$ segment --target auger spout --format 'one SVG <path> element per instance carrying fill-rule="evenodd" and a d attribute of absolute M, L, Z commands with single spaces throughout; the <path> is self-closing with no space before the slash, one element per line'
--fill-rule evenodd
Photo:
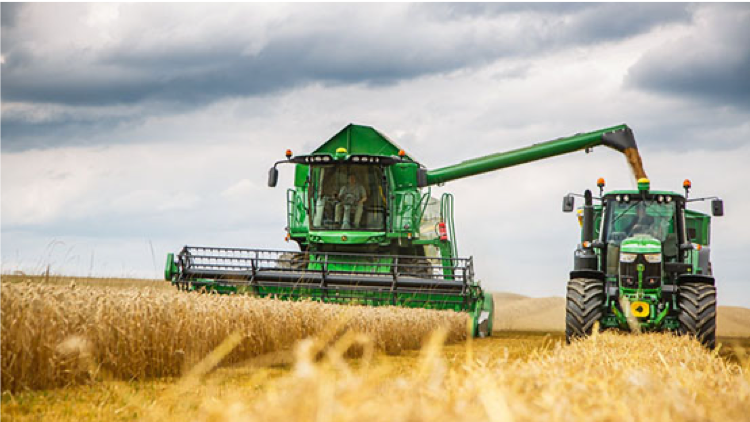
<path fill-rule="evenodd" d="M 429 170 L 422 170 L 418 178 L 419 185 L 423 187 L 442 183 L 517 165 L 594 147 L 601 145 L 607 146 L 625 154 L 633 170 L 636 179 L 645 177 L 633 132 L 626 124 L 616 126 L 591 132 L 561 138 L 505 152 L 497 153 L 465 161 L 441 168 Z"/>

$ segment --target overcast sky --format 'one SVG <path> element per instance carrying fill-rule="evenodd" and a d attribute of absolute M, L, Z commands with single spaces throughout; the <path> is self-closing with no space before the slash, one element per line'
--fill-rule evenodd
<path fill-rule="evenodd" d="M 77 275 L 160 277 L 166 253 L 188 244 L 248 247 L 285 248 L 285 187 L 291 183 L 291 168 L 283 168 L 278 189 L 265 187 L 266 169 L 288 149 L 307 154 L 350 122 L 373 126 L 391 138 L 429 168 L 625 122 L 633 128 L 653 187 L 680 191 L 683 178 L 693 180 L 693 196 L 722 196 L 727 216 L 714 220 L 712 254 L 720 304 L 750 306 L 750 277 L 744 265 L 750 257 L 750 36 L 750 4 L 328 4 L 263 5 L 255 4 L 2 4 L 2 271 L 40 272 L 49 264 L 53 272 Z M 634 187 L 623 157 L 611 149 L 597 148 L 590 154 L 576 153 L 449 183 L 441 190 L 455 193 L 459 254 L 474 256 L 477 275 L 492 290 L 539 296 L 563 296 L 579 231 L 574 215 L 560 213 L 561 196 L 594 187 L 597 177 L 605 177 L 610 188 Z M 694 206 L 707 212 L 708 203 Z"/>

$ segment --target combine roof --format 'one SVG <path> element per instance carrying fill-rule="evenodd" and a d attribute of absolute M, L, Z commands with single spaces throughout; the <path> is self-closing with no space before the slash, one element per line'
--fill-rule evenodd
<path fill-rule="evenodd" d="M 318 153 L 323 153 L 334 154 L 337 148 L 345 148 L 349 154 L 363 154 L 385 156 L 396 156 L 401 148 L 391 140 L 381 133 L 372 127 L 368 126 L 349 124 L 313 152 L 313 154 Z M 413 160 L 407 153 L 406 157 Z"/>

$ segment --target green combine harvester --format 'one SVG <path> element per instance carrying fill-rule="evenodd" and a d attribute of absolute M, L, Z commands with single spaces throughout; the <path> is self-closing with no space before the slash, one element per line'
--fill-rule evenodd
<path fill-rule="evenodd" d="M 603 194 L 604 180 L 599 178 L 600 198 L 594 198 L 590 190 L 585 190 L 583 209 L 578 211 L 581 228 L 581 241 L 574 254 L 574 269 L 570 274 L 567 290 L 566 313 L 566 338 L 570 339 L 590 335 L 596 322 L 600 323 L 600 329 L 611 329 L 652 331 L 671 331 L 694 336 L 706 346 L 713 349 L 715 345 L 716 307 L 716 291 L 710 256 L 711 216 L 685 208 L 689 202 L 712 200 L 712 216 L 723 216 L 723 201 L 717 197 L 688 199 L 690 180 L 684 182 L 685 195 L 669 191 L 651 190 L 649 179 L 639 179 L 637 190 L 619 190 Z M 572 212 L 575 204 L 574 193 L 564 197 L 563 212 Z M 593 204 L 594 199 L 601 202 L 597 205 Z"/>
<path fill-rule="evenodd" d="M 287 150 L 285 159 L 274 164 L 269 173 L 268 186 L 277 186 L 279 164 L 289 164 L 294 166 L 294 185 L 287 190 L 287 239 L 298 243 L 299 251 L 186 246 L 178 254 L 168 254 L 165 277 L 180 289 L 249 294 L 286 300 L 311 300 L 329 303 L 350 303 L 374 306 L 387 305 L 461 311 L 471 314 L 474 336 L 491 335 L 494 310 L 492 295 L 483 290 L 475 275 L 472 258 L 458 257 L 453 220 L 453 195 L 445 193 L 438 199 L 431 196 L 431 186 L 474 175 L 602 145 L 624 152 L 636 147 L 631 129 L 624 125 L 559 139 L 507 152 L 494 154 L 430 171 L 375 129 L 365 126 L 349 125 L 310 154 L 295 156 Z"/>

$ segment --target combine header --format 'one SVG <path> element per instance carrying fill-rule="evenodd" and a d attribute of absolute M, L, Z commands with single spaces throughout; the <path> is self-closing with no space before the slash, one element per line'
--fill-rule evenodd
<path fill-rule="evenodd" d="M 472 258 L 458 258 L 453 219 L 453 195 L 445 193 L 439 199 L 432 197 L 430 186 L 503 168 L 602 145 L 627 153 L 637 148 L 630 129 L 624 125 L 538 144 L 508 152 L 489 155 L 435 170 L 428 170 L 382 134 L 368 126 L 349 125 L 310 154 L 295 156 L 287 149 L 286 159 L 275 163 L 269 172 L 268 186 L 277 186 L 279 164 L 291 164 L 295 167 L 293 188 L 287 190 L 287 239 L 299 244 L 299 251 L 286 251 L 186 246 L 176 255 L 168 254 L 165 277 L 180 289 L 213 291 L 221 293 L 243 293 L 288 300 L 306 299 L 329 303 L 351 303 L 375 306 L 392 305 L 469 312 L 472 318 L 474 336 L 491 335 L 494 310 L 492 295 L 484 290 L 475 276 Z"/>

